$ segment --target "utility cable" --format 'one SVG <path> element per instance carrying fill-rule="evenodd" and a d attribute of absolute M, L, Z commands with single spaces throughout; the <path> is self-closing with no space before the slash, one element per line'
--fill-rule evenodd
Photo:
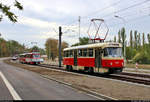
<path fill-rule="evenodd" d="M 146 0 L 141 2 L 140 2 L 130 6 L 119 10 L 115 12 L 113 12 L 107 15 L 103 16 L 103 18 L 114 14 L 115 13 L 117 13 L 122 12 L 135 7 L 141 5 L 150 1 L 150 0 Z"/>

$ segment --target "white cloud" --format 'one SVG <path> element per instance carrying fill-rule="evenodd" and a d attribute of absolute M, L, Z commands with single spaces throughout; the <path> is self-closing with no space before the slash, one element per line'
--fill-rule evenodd
<path fill-rule="evenodd" d="M 19 21 L 19 23 L 25 25 L 33 27 L 46 28 L 54 27 L 52 28 L 54 28 L 59 26 L 60 25 L 54 22 L 51 22 L 43 21 L 39 19 L 32 18 L 26 17 L 22 17 Z"/>

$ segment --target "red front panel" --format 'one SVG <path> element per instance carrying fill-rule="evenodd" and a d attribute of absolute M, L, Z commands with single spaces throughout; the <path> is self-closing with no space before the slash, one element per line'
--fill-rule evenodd
<path fill-rule="evenodd" d="M 19 58 L 20 62 L 25 62 L 25 58 Z"/>
<path fill-rule="evenodd" d="M 78 58 L 77 60 L 78 66 L 92 67 L 95 67 L 95 58 Z"/>
<path fill-rule="evenodd" d="M 102 60 L 102 67 L 109 68 L 123 68 L 124 60 L 123 59 L 121 60 Z"/>
<path fill-rule="evenodd" d="M 63 64 L 66 65 L 74 65 L 74 58 L 64 58 L 63 60 Z"/>

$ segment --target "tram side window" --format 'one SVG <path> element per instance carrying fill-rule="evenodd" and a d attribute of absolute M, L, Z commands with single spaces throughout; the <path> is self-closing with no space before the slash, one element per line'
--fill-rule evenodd
<path fill-rule="evenodd" d="M 28 55 L 28 58 L 31 58 L 31 55 Z"/>
<path fill-rule="evenodd" d="M 64 50 L 63 55 L 65 58 L 66 56 L 66 52 Z"/>
<path fill-rule="evenodd" d="M 83 56 L 86 57 L 87 55 L 87 49 L 84 49 L 83 52 Z"/>
<path fill-rule="evenodd" d="M 69 56 L 69 57 L 73 57 L 73 51 L 71 49 Z"/>
<path fill-rule="evenodd" d="M 107 57 L 108 56 L 108 52 L 106 48 L 104 50 L 104 57 Z"/>
<path fill-rule="evenodd" d="M 78 50 L 78 54 L 80 58 L 82 55 L 82 50 Z"/>
<path fill-rule="evenodd" d="M 69 53 L 70 52 L 66 51 L 66 57 L 69 57 Z"/>
<path fill-rule="evenodd" d="M 64 57 L 66 57 L 66 53 L 67 54 L 65 50 L 64 52 Z"/>
<path fill-rule="evenodd" d="M 93 57 L 93 49 L 89 49 L 89 57 Z"/>
<path fill-rule="evenodd" d="M 29 58 L 29 55 L 26 55 L 27 58 Z"/>

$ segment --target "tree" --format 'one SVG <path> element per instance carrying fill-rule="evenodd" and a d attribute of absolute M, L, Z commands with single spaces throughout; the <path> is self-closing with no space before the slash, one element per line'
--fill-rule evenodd
<path fill-rule="evenodd" d="M 134 39 L 135 37 L 134 42 L 134 47 L 137 51 L 137 29 L 134 33 Z"/>
<path fill-rule="evenodd" d="M 150 45 L 150 34 L 148 34 L 147 37 L 149 45 Z"/>
<path fill-rule="evenodd" d="M 121 43 L 121 31 L 119 29 L 118 36 L 118 43 Z"/>
<path fill-rule="evenodd" d="M 114 42 L 116 42 L 116 36 L 114 36 Z"/>
<path fill-rule="evenodd" d="M 141 45 L 141 37 L 140 32 L 137 37 L 138 49 L 140 49 Z"/>
<path fill-rule="evenodd" d="M 2 22 L 3 16 L 7 16 L 9 20 L 13 22 L 13 23 L 17 22 L 17 17 L 11 10 L 11 8 L 12 6 L 9 6 L 0 2 L 0 9 L 2 13 L 0 16 L 0 22 L 1 20 Z M 14 8 L 15 7 L 20 10 L 23 10 L 23 6 L 20 4 L 22 3 L 20 3 L 16 0 L 15 1 L 13 5 Z"/>
<path fill-rule="evenodd" d="M 37 46 L 33 46 L 30 50 L 32 52 L 39 52 L 40 50 L 41 49 Z"/>
<path fill-rule="evenodd" d="M 89 38 L 87 37 L 82 37 L 84 38 L 79 38 L 79 43 L 73 44 L 72 46 L 84 45 L 88 44 L 89 40 Z"/>
<path fill-rule="evenodd" d="M 125 51 L 124 49 L 126 45 L 125 44 L 126 39 L 125 28 L 122 28 L 121 31 L 121 36 L 123 48 L 123 54 Z"/>
<path fill-rule="evenodd" d="M 6 41 L 5 39 L 1 38 L 0 39 L 0 57 L 5 57 L 14 56 L 12 55 L 23 53 L 25 49 L 25 47 L 17 42 L 18 41 L 12 40 Z"/>
<path fill-rule="evenodd" d="M 53 38 L 48 38 L 46 41 L 45 45 L 46 51 L 46 53 L 48 57 L 48 59 L 52 59 L 53 61 L 58 55 L 58 40 Z M 62 42 L 62 46 L 61 53 L 63 56 L 63 49 L 67 47 L 68 47 L 68 43 L 64 42 Z"/>
<path fill-rule="evenodd" d="M 126 59 L 131 60 L 132 60 L 132 59 L 136 54 L 136 49 L 129 47 L 127 47 L 126 50 Z"/>
<path fill-rule="evenodd" d="M 89 40 L 89 38 L 87 37 L 82 37 L 84 38 L 79 38 L 80 45 L 83 45 L 88 44 Z"/>
<path fill-rule="evenodd" d="M 145 45 L 145 34 L 143 32 L 142 42 L 143 48 Z"/>
<path fill-rule="evenodd" d="M 133 61 L 136 62 L 144 64 L 150 64 L 150 56 L 148 51 L 143 49 L 143 50 L 139 52 L 133 57 Z"/>
<path fill-rule="evenodd" d="M 39 49 L 41 55 L 45 55 L 46 53 L 46 51 L 44 49 L 40 48 Z"/>
<path fill-rule="evenodd" d="M 49 60 L 51 58 L 53 61 L 58 55 L 58 40 L 57 40 L 53 38 L 48 38 L 45 44 L 46 50 L 46 52 Z"/>
<path fill-rule="evenodd" d="M 132 29 L 130 32 L 130 47 L 133 48 L 133 40 Z"/>

